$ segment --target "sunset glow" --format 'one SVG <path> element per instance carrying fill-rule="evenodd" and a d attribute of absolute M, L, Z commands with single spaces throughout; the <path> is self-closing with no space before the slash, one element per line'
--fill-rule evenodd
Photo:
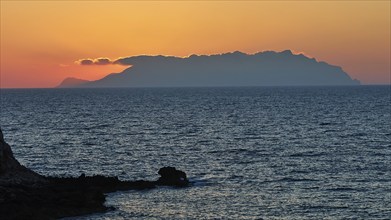
<path fill-rule="evenodd" d="M 390 84 L 390 1 L 362 1 L 272 2 L 264 1 L 236 2 L 208 1 L 196 2 L 176 2 L 152 1 L 144 2 L 122 1 L 1 1 L 1 88 L 55 87 L 66 77 L 94 80 L 101 78 L 110 73 L 119 72 L 128 67 L 120 65 L 80 65 L 77 61 L 84 59 L 106 58 L 113 60 L 123 57 L 144 54 L 156 54 L 182 56 L 193 54 L 212 54 L 236 51 L 251 53 L 268 50 L 280 51 L 290 49 L 343 68 L 352 78 L 360 80 L 364 84 Z"/>

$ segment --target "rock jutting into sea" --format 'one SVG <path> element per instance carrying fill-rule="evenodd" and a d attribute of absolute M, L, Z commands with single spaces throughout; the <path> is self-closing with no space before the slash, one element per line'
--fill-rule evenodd
<path fill-rule="evenodd" d="M 99 175 L 93 176 L 86 176 L 83 174 L 77 178 L 68 177 L 64 178 L 54 177 L 45 177 L 21 165 L 14 157 L 10 146 L 4 140 L 2 131 L 0 131 L 0 219 L 38 219 L 42 220 L 81 215 L 106 211 L 111 208 L 104 206 L 105 198 L 104 193 L 112 192 L 122 190 L 141 190 L 154 188 L 160 185 L 180 187 L 188 186 L 189 182 L 184 172 L 171 167 L 164 167 L 159 170 L 160 178 L 156 181 L 147 181 L 143 180 L 135 181 L 124 181 L 120 180 L 116 177 L 108 177 Z"/>

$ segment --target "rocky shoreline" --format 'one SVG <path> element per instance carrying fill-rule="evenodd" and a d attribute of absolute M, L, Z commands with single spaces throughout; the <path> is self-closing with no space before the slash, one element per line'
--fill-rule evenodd
<path fill-rule="evenodd" d="M 158 172 L 161 176 L 157 181 L 147 181 L 143 180 L 135 181 L 121 181 L 117 177 L 93 176 L 88 176 L 82 175 L 76 178 L 69 177 L 63 178 L 42 176 L 21 165 L 13 156 L 11 148 L 4 140 L 3 135 L 0 128 L 0 219 L 56 219 L 64 217 L 83 215 L 98 212 L 109 211 L 109 207 L 104 206 L 105 198 L 105 193 L 123 190 L 142 190 L 151 189 L 161 185 L 177 187 L 184 187 L 190 184 L 184 172 L 177 170 L 173 167 L 163 167 Z"/>

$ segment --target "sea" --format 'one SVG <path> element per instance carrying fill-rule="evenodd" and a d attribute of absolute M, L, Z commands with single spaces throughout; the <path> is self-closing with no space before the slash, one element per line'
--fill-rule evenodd
<path fill-rule="evenodd" d="M 99 89 L 0 89 L 1 110 L 0 124 L 6 141 L 11 145 L 15 156 L 22 164 L 43 175 L 57 176 L 102 175 L 118 176 L 121 180 L 157 180 L 159 167 L 172 166 L 187 173 L 192 186 L 184 188 L 158 187 L 154 189 L 138 191 L 132 190 L 107 194 L 106 205 L 115 208 L 107 212 L 71 218 L 88 220 L 109 219 L 117 220 L 128 219 L 391 219 L 391 86 L 340 86 L 336 87 L 259 87 L 187 88 L 123 88 Z"/>

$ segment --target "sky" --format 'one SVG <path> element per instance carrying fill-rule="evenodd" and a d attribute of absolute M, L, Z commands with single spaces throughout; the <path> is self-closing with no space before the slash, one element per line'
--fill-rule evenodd
<path fill-rule="evenodd" d="M 108 74 L 124 70 L 128 66 L 116 65 L 80 65 L 79 60 L 86 59 L 108 58 L 112 60 L 119 58 L 144 54 L 186 56 L 193 54 L 217 54 L 235 51 L 239 51 L 251 54 L 265 50 L 282 51 L 288 49 L 343 68 L 354 79 L 358 79 L 364 84 L 391 84 L 390 73 L 390 21 L 391 1 L 200 1 L 68 1 L 1 1 L 1 16 L 1 65 L 0 88 L 48 88 L 56 86 L 65 78 L 70 77 L 91 80 L 100 79 Z"/>

